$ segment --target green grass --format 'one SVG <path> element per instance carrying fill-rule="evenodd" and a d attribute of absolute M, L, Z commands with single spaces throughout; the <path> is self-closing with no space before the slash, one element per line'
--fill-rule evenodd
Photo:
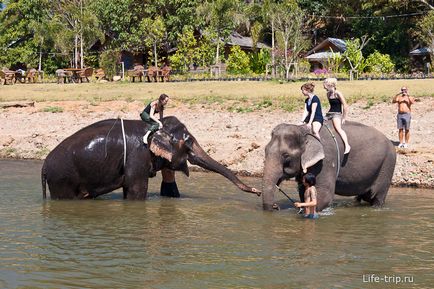
<path fill-rule="evenodd" d="M 49 106 L 44 108 L 41 110 L 44 112 L 58 113 L 62 113 L 63 112 L 63 108 L 58 106 Z"/>
<path fill-rule="evenodd" d="M 170 106 L 185 105 L 189 107 L 201 106 L 205 108 L 220 109 L 243 113 L 262 110 L 267 111 L 276 110 L 293 111 L 303 106 L 304 98 L 299 90 L 303 82 L 261 81 L 212 81 L 198 82 L 139 83 L 118 82 L 111 83 L 57 84 L 53 83 L 35 84 L 19 84 L 0 87 L 1 101 L 34 101 L 38 102 L 80 100 L 87 101 L 91 105 L 96 106 L 103 102 L 115 100 L 123 100 L 128 102 L 139 101 L 145 104 L 164 93 L 168 94 L 171 98 Z M 377 103 L 389 102 L 402 86 L 407 86 L 412 96 L 419 97 L 434 97 L 434 79 L 421 79 L 407 80 L 378 80 L 338 81 L 338 88 L 344 95 L 350 105 L 356 102 L 365 102 L 368 109 Z M 313 81 L 316 87 L 315 92 L 322 101 L 324 107 L 328 106 L 324 91 L 321 81 Z M 57 112 L 62 111 L 52 108 L 48 111 Z"/>

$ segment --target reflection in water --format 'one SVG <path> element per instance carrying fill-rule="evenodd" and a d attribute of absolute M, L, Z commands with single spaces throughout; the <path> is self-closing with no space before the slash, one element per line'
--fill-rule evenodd
<path fill-rule="evenodd" d="M 158 197 L 159 179 L 151 179 L 149 199 L 145 202 L 124 201 L 120 192 L 104 196 L 100 200 L 78 201 L 42 201 L 39 176 L 40 162 L 0 161 L 0 220 L 0 288 L 30 287 L 35 288 L 317 288 L 326 285 L 338 288 L 363 288 L 376 286 L 362 282 L 363 274 L 414 276 L 414 283 L 401 287 L 430 288 L 433 275 L 434 261 L 432 257 L 434 232 L 432 218 L 434 209 L 431 205 L 434 198 L 432 190 L 392 189 L 385 208 L 374 209 L 364 205 L 355 207 L 351 198 L 340 198 L 316 221 L 301 218 L 282 196 L 276 195 L 287 209 L 273 213 L 262 211 L 261 198 L 240 191 L 220 175 L 194 173 L 189 180 L 179 174 L 179 186 L 183 196 L 179 200 Z M 259 187 L 260 179 L 246 179 L 246 183 Z M 291 184 L 285 184 L 287 193 L 296 190 Z"/>

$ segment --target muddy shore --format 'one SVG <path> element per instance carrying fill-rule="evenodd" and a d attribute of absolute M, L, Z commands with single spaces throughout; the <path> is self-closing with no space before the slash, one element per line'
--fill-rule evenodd
<path fill-rule="evenodd" d="M 65 101 L 61 102 L 40 102 L 28 107 L 12 107 L 0 108 L 0 158 L 35 159 L 44 159 L 51 149 L 68 136 L 91 123 L 108 118 L 138 119 L 143 106 L 141 102 L 112 101 L 95 104 L 84 101 Z M 196 106 L 178 106 L 168 108 L 165 115 L 175 115 L 184 123 L 206 151 L 215 159 L 241 175 L 261 176 L 263 168 L 264 149 L 270 138 L 271 130 L 281 122 L 297 123 L 301 117 L 302 111 L 290 113 L 282 111 L 258 111 L 246 113 L 235 113 Z M 397 149 L 398 155 L 393 181 L 393 186 L 408 186 L 434 188 L 434 98 L 425 97 L 413 105 L 410 146 L 406 149 Z M 397 107 L 390 103 L 383 103 L 372 106 L 361 102 L 351 105 L 348 119 L 373 126 L 383 133 L 394 143 L 398 142 L 395 116 Z"/>

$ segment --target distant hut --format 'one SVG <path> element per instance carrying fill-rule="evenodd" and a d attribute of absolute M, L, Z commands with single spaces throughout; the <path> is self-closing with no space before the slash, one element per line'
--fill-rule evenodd
<path fill-rule="evenodd" d="M 430 74 L 432 70 L 431 65 L 431 60 L 432 62 L 431 56 L 432 52 L 430 48 L 426 47 L 422 47 L 413 50 L 409 53 L 412 58 L 412 66 L 416 69 L 414 70 L 422 71 L 426 74 Z"/>
<path fill-rule="evenodd" d="M 344 40 L 336 38 L 329 37 L 317 45 L 307 53 L 306 59 L 310 62 L 312 71 L 319 69 L 325 68 L 329 59 L 333 57 L 334 54 L 340 54 L 346 51 L 346 45 Z"/>

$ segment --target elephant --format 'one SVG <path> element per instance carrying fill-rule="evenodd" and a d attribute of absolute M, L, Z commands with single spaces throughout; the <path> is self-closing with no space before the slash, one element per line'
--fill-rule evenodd
<path fill-rule="evenodd" d="M 279 124 L 272 130 L 271 139 L 265 148 L 265 157 L 262 184 L 262 197 L 263 209 L 269 211 L 280 208 L 274 201 L 274 194 L 276 187 L 284 180 L 295 178 L 298 184 L 300 198 L 303 202 L 304 188 L 302 181 L 303 174 L 307 172 L 313 173 L 316 177 L 317 199 L 317 210 L 321 211 L 332 203 L 335 194 L 345 196 L 356 196 L 356 200 L 360 202 L 364 200 L 375 206 L 383 206 L 390 186 L 396 163 L 396 151 L 390 140 L 376 129 L 356 122 L 348 121 L 342 126 L 348 136 L 351 147 L 350 153 L 344 155 L 344 144 L 332 125 L 325 122 L 320 131 L 320 139 L 316 138 L 305 125 Z"/>
<path fill-rule="evenodd" d="M 91 199 L 119 188 L 123 188 L 123 198 L 130 200 L 143 200 L 147 198 L 148 183 L 149 177 L 154 177 L 157 171 L 162 171 L 163 180 L 161 184 L 160 195 L 170 197 L 180 197 L 179 191 L 175 179 L 175 171 L 182 171 L 189 177 L 189 169 L 186 161 L 211 171 L 219 173 L 234 183 L 237 187 L 243 191 L 260 195 L 260 190 L 248 186 L 238 179 L 233 172 L 209 156 L 201 147 L 195 138 L 175 116 L 169 116 L 162 119 L 163 127 L 147 138 L 149 146 L 143 143 L 142 139 L 147 131 L 147 124 L 140 120 L 107 119 L 92 124 L 78 131 L 64 140 L 48 154 L 43 164 L 41 171 L 43 198 L 46 199 L 46 187 L 48 183 L 51 199 Z"/>

